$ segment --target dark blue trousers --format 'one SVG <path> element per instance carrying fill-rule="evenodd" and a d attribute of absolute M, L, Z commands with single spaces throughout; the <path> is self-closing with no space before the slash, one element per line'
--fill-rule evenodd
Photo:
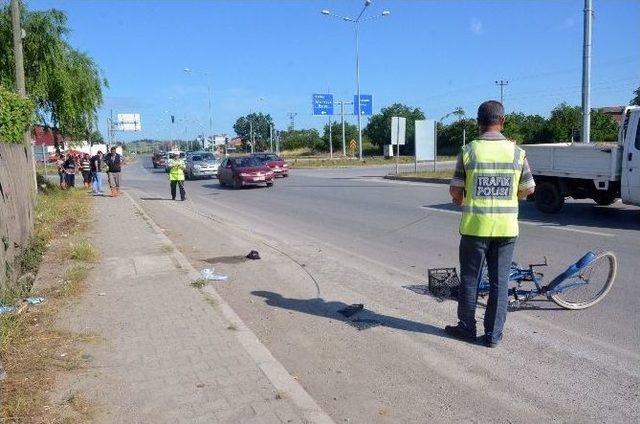
<path fill-rule="evenodd" d="M 486 260 L 490 285 L 489 296 L 484 318 L 484 330 L 488 340 L 492 342 L 499 342 L 502 337 L 504 324 L 506 320 L 508 301 L 509 274 L 512 261 L 516 238 L 486 237 L 463 236 L 460 241 L 459 254 L 461 272 L 460 276 L 461 284 L 458 299 L 458 317 L 460 324 L 472 334 L 476 335 L 476 326 L 475 313 L 478 293 L 477 287 L 483 264 Z"/>

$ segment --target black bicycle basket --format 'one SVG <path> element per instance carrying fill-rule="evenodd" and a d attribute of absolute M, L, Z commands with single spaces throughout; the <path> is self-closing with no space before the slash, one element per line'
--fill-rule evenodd
<path fill-rule="evenodd" d="M 438 268 L 434 269 L 428 269 L 428 284 L 429 292 L 434 296 L 440 299 L 457 299 L 460 283 L 460 281 L 455 268 Z"/>

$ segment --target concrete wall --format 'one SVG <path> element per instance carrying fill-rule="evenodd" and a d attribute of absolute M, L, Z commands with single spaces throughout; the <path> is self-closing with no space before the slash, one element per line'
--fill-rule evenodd
<path fill-rule="evenodd" d="M 31 158 L 32 149 L 21 144 L 8 144 L 0 142 L 0 287 L 3 288 L 12 283 L 19 277 L 18 273 L 19 269 L 15 262 L 21 251 L 27 244 L 33 229 L 35 197 Z"/>

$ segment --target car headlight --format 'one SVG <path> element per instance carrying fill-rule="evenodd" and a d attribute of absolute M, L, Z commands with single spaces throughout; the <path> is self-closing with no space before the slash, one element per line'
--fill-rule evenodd
<path fill-rule="evenodd" d="M 241 173 L 238 175 L 242 177 L 246 177 L 250 176 L 249 174 L 245 173 Z"/>
<path fill-rule="evenodd" d="M 287 168 L 288 167 L 288 163 L 287 165 L 286 163 L 282 165 L 283 168 Z"/>
<path fill-rule="evenodd" d="M 201 169 L 201 165 L 197 164 L 195 164 L 194 163 L 193 168 L 199 170 Z"/>

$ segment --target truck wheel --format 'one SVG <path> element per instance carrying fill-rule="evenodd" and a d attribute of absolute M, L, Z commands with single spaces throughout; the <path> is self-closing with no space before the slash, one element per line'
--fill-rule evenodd
<path fill-rule="evenodd" d="M 617 201 L 617 197 L 612 193 L 607 191 L 596 191 L 594 194 L 593 199 L 598 205 L 603 206 L 608 206 L 616 202 Z"/>
<path fill-rule="evenodd" d="M 535 202 L 536 208 L 542 212 L 551 214 L 560 211 L 564 204 L 565 199 L 561 194 L 558 186 L 553 182 L 547 181 L 541 183 L 536 187 L 535 194 Z"/>

